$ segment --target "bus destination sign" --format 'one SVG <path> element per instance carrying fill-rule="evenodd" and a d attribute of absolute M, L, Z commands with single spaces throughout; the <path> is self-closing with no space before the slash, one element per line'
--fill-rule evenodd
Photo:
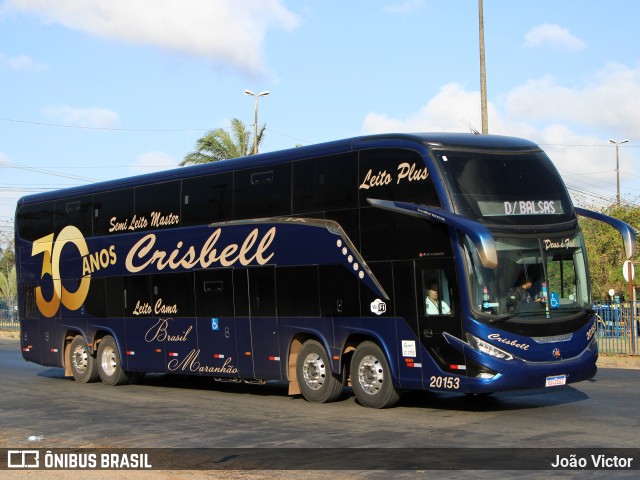
<path fill-rule="evenodd" d="M 480 211 L 483 216 L 510 216 L 533 215 L 562 215 L 564 212 L 561 200 L 521 200 L 517 201 L 479 201 L 478 204 Z"/>

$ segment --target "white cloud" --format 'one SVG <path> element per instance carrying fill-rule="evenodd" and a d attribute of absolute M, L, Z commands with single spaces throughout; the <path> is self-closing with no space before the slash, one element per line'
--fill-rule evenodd
<path fill-rule="evenodd" d="M 96 107 L 90 108 L 79 108 L 66 105 L 52 105 L 44 107 L 41 111 L 42 115 L 55 121 L 67 125 L 91 128 L 113 128 L 118 124 L 119 120 L 118 114 L 109 109 Z"/>
<path fill-rule="evenodd" d="M 573 51 L 579 51 L 585 49 L 587 45 L 583 40 L 573 35 L 569 30 L 558 25 L 546 23 L 533 28 L 525 36 L 525 46 L 530 47 L 538 47 L 547 46 Z"/>
<path fill-rule="evenodd" d="M 551 76 L 531 80 L 507 93 L 504 100 L 506 111 L 510 117 L 520 117 L 538 121 L 563 121 L 581 125 L 589 128 L 602 129 L 613 132 L 640 132 L 640 76 L 640 66 L 634 68 L 624 65 L 610 63 L 586 80 L 582 86 L 569 86 L 560 84 Z"/>
<path fill-rule="evenodd" d="M 601 192 L 609 196 L 615 193 L 615 150 L 606 142 L 610 138 L 630 138 L 629 145 L 638 144 L 640 138 L 634 140 L 633 133 L 640 130 L 640 66 L 633 68 L 625 65 L 609 64 L 577 87 L 560 84 L 551 77 L 532 80 L 498 96 L 496 102 L 489 102 L 489 133 L 527 138 L 539 143 L 552 159 L 567 183 L 589 192 Z M 404 118 L 396 118 L 383 113 L 369 113 L 363 120 L 364 133 L 443 131 L 470 131 L 460 119 L 464 119 L 480 130 L 480 97 L 478 91 L 470 91 L 458 84 L 452 83 L 445 86 L 418 111 Z M 637 192 L 640 188 L 636 178 L 640 157 L 639 152 L 629 146 L 620 149 L 620 166 L 623 180 L 622 189 L 624 195 L 625 185 Z"/>
<path fill-rule="evenodd" d="M 384 114 L 372 112 L 365 117 L 364 124 L 364 130 L 368 133 L 375 133 L 397 131 L 468 131 L 467 122 L 479 130 L 481 126 L 480 112 L 478 107 L 480 103 L 480 92 L 471 92 L 464 89 L 460 84 L 452 83 L 443 86 L 436 96 L 429 100 L 427 104 L 414 114 L 403 120 L 391 118 Z M 493 112 L 493 106 L 490 106 L 490 118 Z"/>
<path fill-rule="evenodd" d="M 57 23 L 98 37 L 157 47 L 195 56 L 203 57 L 215 62 L 229 65 L 251 74 L 262 73 L 265 69 L 261 48 L 267 30 L 271 28 L 294 29 L 299 23 L 298 17 L 283 6 L 280 0 L 83 0 L 5 0 L 5 9 L 33 13 L 49 23 Z"/>
<path fill-rule="evenodd" d="M 46 70 L 47 66 L 41 63 L 35 62 L 32 58 L 28 56 L 23 54 L 13 57 L 8 57 L 0 52 L 0 64 L 5 65 L 13 70 L 24 71 L 37 71 Z"/>
<path fill-rule="evenodd" d="M 156 172 L 178 167 L 178 162 L 168 154 L 160 151 L 150 151 L 139 155 L 132 166 L 130 166 L 128 170 L 130 175 L 134 175 L 148 173 Z"/>

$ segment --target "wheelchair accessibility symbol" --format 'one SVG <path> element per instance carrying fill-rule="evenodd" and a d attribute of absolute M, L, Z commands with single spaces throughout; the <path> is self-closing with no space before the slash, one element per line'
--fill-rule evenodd
<path fill-rule="evenodd" d="M 551 293 L 550 296 L 550 306 L 552 309 L 556 309 L 560 307 L 559 294 L 560 293 Z"/>

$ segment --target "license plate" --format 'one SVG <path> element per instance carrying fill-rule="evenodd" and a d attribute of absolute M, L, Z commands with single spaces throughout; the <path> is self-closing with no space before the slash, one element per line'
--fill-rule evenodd
<path fill-rule="evenodd" d="M 546 378 L 546 382 L 545 386 L 548 387 L 566 385 L 567 376 L 565 375 L 557 375 L 555 376 L 550 376 Z"/>

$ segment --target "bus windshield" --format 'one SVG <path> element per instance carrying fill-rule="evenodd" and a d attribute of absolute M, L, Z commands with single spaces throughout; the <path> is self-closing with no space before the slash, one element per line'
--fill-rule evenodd
<path fill-rule="evenodd" d="M 465 245 L 472 299 L 472 308 L 478 312 L 505 319 L 515 317 L 532 320 L 538 319 L 542 322 L 548 319 L 558 319 L 564 316 L 569 316 L 590 307 L 589 289 L 584 242 L 581 232 L 564 235 L 557 235 L 536 237 L 500 236 L 495 237 L 498 260 L 497 269 L 490 269 L 483 267 L 471 242 L 467 240 Z"/>

